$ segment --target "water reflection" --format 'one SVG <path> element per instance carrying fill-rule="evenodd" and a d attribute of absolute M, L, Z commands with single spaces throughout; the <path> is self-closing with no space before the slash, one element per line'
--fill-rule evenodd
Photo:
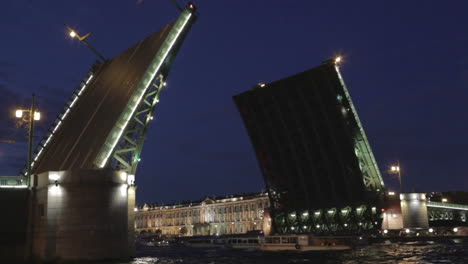
<path fill-rule="evenodd" d="M 182 246 L 160 247 L 146 247 L 138 249 L 138 256 L 133 261 L 124 264 L 179 264 L 184 263 L 199 264 L 234 264 L 241 263 L 246 264 L 307 263 L 400 263 L 404 264 L 411 263 L 468 263 L 468 243 L 459 241 L 459 243 L 430 243 L 432 242 L 418 243 L 376 245 L 359 248 L 352 251 L 341 253 L 266 253 L 258 251 L 223 249 L 225 248 L 212 248 L 208 249 L 198 248 L 187 248 Z"/>

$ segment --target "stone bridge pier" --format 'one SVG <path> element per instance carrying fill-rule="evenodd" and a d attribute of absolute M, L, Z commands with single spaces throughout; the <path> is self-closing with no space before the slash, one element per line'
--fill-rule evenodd
<path fill-rule="evenodd" d="M 131 258 L 135 254 L 134 237 L 134 218 L 135 196 L 134 176 L 124 172 L 102 169 L 104 170 L 83 170 L 49 171 L 34 176 L 32 183 L 30 212 L 29 239 L 32 259 L 38 261 L 74 261 L 97 260 L 123 260 Z"/>

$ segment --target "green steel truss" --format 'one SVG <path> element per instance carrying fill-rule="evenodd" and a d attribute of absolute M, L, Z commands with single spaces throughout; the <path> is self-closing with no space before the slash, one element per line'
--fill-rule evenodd
<path fill-rule="evenodd" d="M 432 222 L 431 225 L 438 222 L 448 222 L 446 221 L 457 223 L 461 225 L 468 226 L 468 205 L 454 204 L 449 203 L 431 202 L 427 202 L 428 217 L 430 222 Z"/>
<path fill-rule="evenodd" d="M 160 90 L 164 84 L 164 79 L 168 72 L 171 65 L 172 59 L 176 54 L 182 40 L 181 36 L 186 33 L 195 20 L 194 10 L 186 9 L 181 14 L 174 24 L 167 37 L 160 49 L 154 56 L 151 62 L 121 115 L 105 141 L 94 161 L 95 166 L 99 168 L 110 167 L 117 169 L 126 171 L 131 174 L 135 174 L 137 166 L 140 156 L 148 124 L 154 111 L 154 107 L 158 100 Z"/>
<path fill-rule="evenodd" d="M 349 104 L 353 114 L 355 120 L 358 126 L 358 130 L 354 136 L 354 145 L 356 157 L 358 158 L 359 164 L 363 177 L 364 186 L 368 189 L 366 190 L 382 193 L 384 192 L 384 183 L 373 154 L 361 122 L 355 108 L 348 90 L 340 73 L 338 65 L 334 65 L 347 100 Z"/>
<path fill-rule="evenodd" d="M 165 84 L 163 75 L 159 74 L 156 78 L 152 84 L 151 84 L 143 98 L 142 102 L 137 109 L 135 114 L 127 126 L 127 128 L 124 132 L 121 139 L 117 145 L 113 154 L 110 166 L 114 169 L 124 171 L 130 174 L 135 175 L 137 167 L 139 163 L 144 141 L 146 138 L 146 133 L 151 120 L 153 120 L 153 115 L 156 105 L 159 101 L 160 93 Z"/>
<path fill-rule="evenodd" d="M 26 178 L 23 176 L 0 176 L 0 189 L 3 188 L 27 188 L 28 186 L 28 178 Z"/>
<path fill-rule="evenodd" d="M 370 230 L 378 228 L 381 224 L 382 219 L 377 208 L 369 205 L 362 205 L 358 206 L 349 206 L 341 208 L 332 208 L 324 209 L 282 212 L 277 212 L 274 216 L 273 222 L 275 225 L 276 232 L 283 234 L 306 233 L 311 232 L 318 235 L 322 234 L 339 233 L 356 232 Z"/>

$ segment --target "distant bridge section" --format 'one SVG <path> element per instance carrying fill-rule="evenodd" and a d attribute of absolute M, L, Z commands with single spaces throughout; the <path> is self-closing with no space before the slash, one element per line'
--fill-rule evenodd
<path fill-rule="evenodd" d="M 28 187 L 26 182 L 22 176 L 0 176 L 0 188 L 17 188 L 19 189 Z"/>
<path fill-rule="evenodd" d="M 468 205 L 454 204 L 450 203 L 432 202 L 427 202 L 428 216 L 432 226 L 436 226 L 438 225 L 442 226 L 449 225 L 468 225 L 467 219 L 468 217 Z"/>

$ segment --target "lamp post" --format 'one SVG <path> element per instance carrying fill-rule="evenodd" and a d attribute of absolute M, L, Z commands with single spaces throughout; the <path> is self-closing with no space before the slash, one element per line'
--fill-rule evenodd
<path fill-rule="evenodd" d="M 25 109 L 20 109 L 16 110 L 16 117 L 18 118 L 22 118 L 23 121 L 28 122 L 29 122 L 29 135 L 28 140 L 29 138 L 28 151 L 27 174 L 29 177 L 31 174 L 32 152 L 33 139 L 34 131 L 34 121 L 36 121 L 40 120 L 40 112 L 36 111 L 35 106 L 35 95 L 33 92 L 32 96 L 32 100 L 31 107 L 30 109 L 23 110 Z M 28 117 L 24 117 L 24 113 L 28 113 Z"/>
<path fill-rule="evenodd" d="M 390 173 L 397 174 L 399 179 L 400 189 L 400 193 L 404 192 L 403 191 L 402 179 L 401 174 L 400 164 L 399 163 L 396 165 L 392 165 L 390 169 Z"/>
<path fill-rule="evenodd" d="M 69 33 L 70 37 L 75 38 L 75 37 L 86 46 L 96 55 L 104 62 L 106 61 L 106 58 L 103 56 L 86 41 L 87 38 L 92 34 L 91 32 L 83 36 L 80 36 L 76 31 L 66 24 L 65 23 L 65 27 L 69 30 Z"/>

